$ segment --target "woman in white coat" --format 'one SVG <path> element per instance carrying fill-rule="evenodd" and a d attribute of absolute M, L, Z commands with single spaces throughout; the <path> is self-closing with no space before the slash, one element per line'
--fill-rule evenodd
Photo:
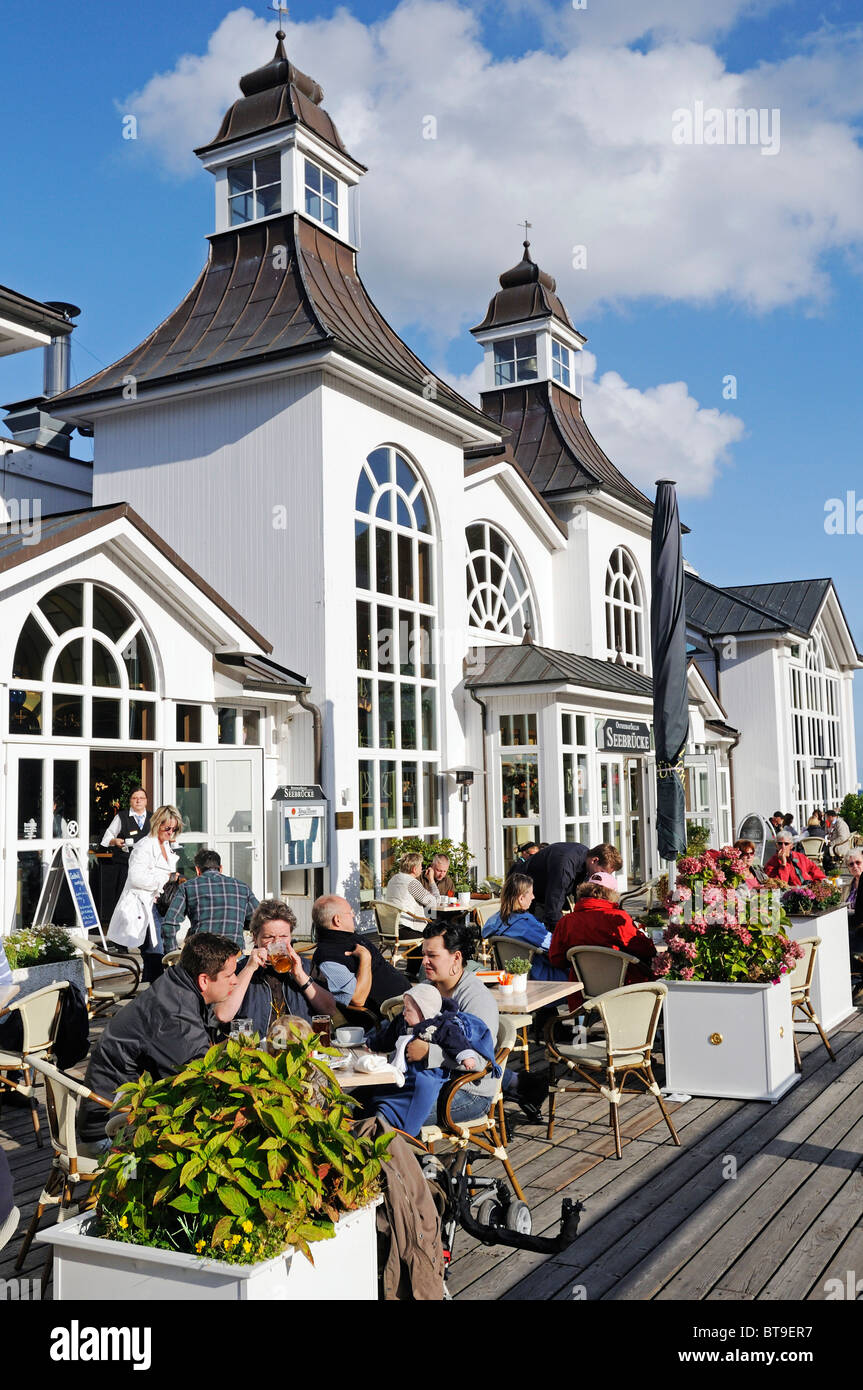
<path fill-rule="evenodd" d="M 140 947 L 144 970 L 142 978 L 150 983 L 162 973 L 161 959 L 164 953 L 160 918 L 154 903 L 171 877 L 176 877 L 177 856 L 172 849 L 172 839 L 182 826 L 182 817 L 177 807 L 163 804 L 152 815 L 149 834 L 137 842 L 130 854 L 127 882 L 112 916 L 108 931 L 108 939 L 128 948 Z"/>

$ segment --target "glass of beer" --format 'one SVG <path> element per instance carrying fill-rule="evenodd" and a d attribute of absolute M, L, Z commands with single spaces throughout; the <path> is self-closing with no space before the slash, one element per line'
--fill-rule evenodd
<path fill-rule="evenodd" d="M 292 962 L 288 950 L 287 942 L 282 939 L 278 939 L 268 943 L 268 952 L 272 966 L 279 973 L 289 973 L 292 969 Z"/>
<path fill-rule="evenodd" d="M 329 1046 L 331 1042 L 331 1025 L 332 1021 L 329 1015 L 319 1015 L 311 1017 L 311 1025 L 312 1029 L 319 1037 L 322 1045 Z"/>

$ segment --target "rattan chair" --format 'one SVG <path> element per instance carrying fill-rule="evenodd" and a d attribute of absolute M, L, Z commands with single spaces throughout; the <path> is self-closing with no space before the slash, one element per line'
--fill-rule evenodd
<path fill-rule="evenodd" d="M 489 1064 L 480 1072 L 460 1077 L 443 1088 L 439 1102 L 439 1124 L 421 1129 L 420 1141 L 432 1149 L 437 1142 L 448 1141 L 457 1148 L 476 1147 L 484 1154 L 497 1158 L 502 1164 L 517 1198 L 524 1201 L 524 1195 L 508 1157 L 505 1138 L 501 1129 L 502 1101 L 502 1084 L 508 1059 L 515 1043 L 516 1031 L 512 1015 L 502 1015 L 499 1020 L 495 1059 L 501 1070 L 487 1113 L 474 1120 L 464 1121 L 453 1120 L 451 1111 L 454 1098 L 463 1087 L 486 1075 L 490 1069 Z"/>
<path fill-rule="evenodd" d="M 175 965 L 179 961 L 181 954 L 181 949 L 176 949 L 166 953 L 162 958 L 162 962 L 163 968 L 167 969 Z"/>
<path fill-rule="evenodd" d="M 804 948 L 804 955 L 797 962 L 789 977 L 792 1005 L 792 1020 L 796 1010 L 800 1010 L 804 1020 L 814 1025 L 832 1061 L 837 1060 L 820 1021 L 814 1011 L 810 995 L 818 947 L 821 943 L 821 937 L 799 939 L 797 944 Z M 796 1069 L 802 1071 L 802 1063 L 796 1036 L 793 1034 Z"/>
<path fill-rule="evenodd" d="M 508 936 L 494 936 L 487 939 L 495 968 L 502 971 L 508 970 L 508 961 L 514 958 L 528 959 L 531 963 L 539 949 L 521 940 Z M 516 1028 L 518 1040 L 514 1045 L 512 1050 L 523 1055 L 525 1071 L 530 1070 L 528 1029 L 535 1021 L 531 1013 L 509 1015 Z"/>
<path fill-rule="evenodd" d="M 501 899 L 491 899 L 484 901 L 476 901 L 473 905 L 472 916 L 476 927 L 480 934 L 476 949 L 483 966 L 489 966 L 492 960 L 488 939 L 482 936 L 482 931 L 487 922 L 500 911 Z"/>
<path fill-rule="evenodd" d="M 816 836 L 804 836 L 797 841 L 795 848 L 798 849 L 820 867 L 822 861 L 825 843 L 825 838 Z"/>
<path fill-rule="evenodd" d="M 49 1131 L 54 1154 L 51 1169 L 24 1238 L 15 1265 L 16 1272 L 21 1269 L 46 1209 L 57 1206 L 59 1222 L 79 1210 L 77 1205 L 70 1211 L 76 1188 L 90 1184 L 101 1170 L 102 1158 L 80 1154 L 76 1131 L 77 1113 L 81 1099 L 90 1099 L 110 1111 L 112 1102 L 90 1091 L 88 1087 L 68 1076 L 42 1058 L 28 1055 L 25 1061 L 44 1078 Z M 50 1270 L 53 1249 L 50 1245 L 42 1277 L 44 1286 Z"/>
<path fill-rule="evenodd" d="M 638 957 L 612 948 L 585 945 L 572 947 L 567 952 L 567 958 L 577 978 L 582 982 L 584 997 L 583 1010 L 592 1008 L 595 997 L 624 986 L 627 970 L 630 964 L 640 964 Z"/>
<path fill-rule="evenodd" d="M 72 934 L 70 940 L 80 950 L 84 972 L 88 1013 L 91 1018 L 96 1017 L 105 1012 L 121 999 L 128 1000 L 135 994 L 141 981 L 142 969 L 139 959 L 130 955 L 113 955 L 108 951 L 103 950 L 87 937 Z M 115 971 L 125 972 L 132 977 L 132 989 L 122 994 L 116 991 L 97 987 L 96 964 L 104 965 Z"/>
<path fill-rule="evenodd" d="M 62 995 L 69 987 L 69 981 L 55 982 L 12 1003 L 4 1013 L 4 1020 L 16 1013 L 20 1016 L 22 1024 L 22 1047 L 20 1052 L 0 1051 L 0 1101 L 5 1087 L 30 1099 L 32 1121 L 38 1147 L 44 1147 L 44 1142 L 40 1129 L 36 1088 L 32 1075 L 31 1062 L 33 1057 L 52 1057 L 62 1005 Z M 11 1071 L 23 1073 L 20 1081 L 11 1081 L 5 1073 Z"/>
<path fill-rule="evenodd" d="M 406 960 L 406 953 L 402 948 L 404 944 L 414 947 L 418 944 L 416 938 L 410 939 L 409 943 L 404 943 L 400 939 L 400 927 L 403 917 L 424 927 L 428 924 L 428 919 L 399 908 L 396 904 L 376 899 L 371 904 L 374 910 L 378 932 L 381 942 L 382 953 L 389 956 L 391 964 L 395 967 Z"/>
<path fill-rule="evenodd" d="M 651 1067 L 651 1051 L 667 987 L 658 983 L 642 983 L 618 988 L 594 998 L 591 1004 L 599 1012 L 605 1031 L 605 1037 L 597 1041 L 565 1043 L 554 1036 L 556 1024 L 549 1032 L 549 1051 L 555 1063 L 561 1063 L 581 1081 L 608 1100 L 617 1159 L 622 1158 L 619 1107 L 624 1082 L 629 1075 L 635 1076 L 655 1098 L 675 1144 L 679 1146 L 680 1142 L 664 1103 Z M 549 1092 L 549 1120 L 547 1138 L 552 1138 L 557 1093 L 569 1091 L 584 1091 L 583 1085 L 558 1082 L 553 1071 Z"/>

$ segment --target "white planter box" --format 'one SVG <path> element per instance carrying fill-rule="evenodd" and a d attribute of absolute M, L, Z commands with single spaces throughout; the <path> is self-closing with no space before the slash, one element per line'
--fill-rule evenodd
<path fill-rule="evenodd" d="M 669 1090 L 701 1096 L 776 1102 L 799 1078 L 795 1070 L 790 992 L 786 978 L 779 985 L 665 981 L 668 991 L 664 1004 L 666 1086 Z"/>
<path fill-rule="evenodd" d="M 12 971 L 13 981 L 19 985 L 19 992 L 15 997 L 15 1001 L 55 982 L 68 980 L 76 985 L 86 995 L 83 963 L 80 955 L 71 959 L 51 964 L 46 964 L 17 968 Z"/>
<path fill-rule="evenodd" d="M 852 1003 L 847 909 L 844 904 L 819 916 L 792 916 L 789 934 L 795 940 L 811 937 L 821 937 L 821 944 L 818 948 L 811 994 L 814 1011 L 828 1034 L 856 1011 Z M 813 1024 L 803 1022 L 799 1014 L 795 1024 L 796 1031 L 816 1032 Z"/>
<path fill-rule="evenodd" d="M 362 1209 L 342 1216 L 333 1239 L 313 1244 L 314 1265 L 292 1248 L 277 1258 L 251 1265 L 232 1265 L 221 1261 L 93 1237 L 86 1232 L 96 1217 L 89 1211 L 60 1224 L 36 1238 L 54 1245 L 54 1299 L 60 1301 L 157 1301 L 196 1300 L 261 1301 L 265 1300 L 372 1301 L 378 1298 L 375 1211 L 381 1198 Z"/>

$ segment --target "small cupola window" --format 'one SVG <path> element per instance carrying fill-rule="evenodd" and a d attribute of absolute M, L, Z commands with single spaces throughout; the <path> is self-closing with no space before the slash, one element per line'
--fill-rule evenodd
<path fill-rule="evenodd" d="M 571 350 L 556 339 L 552 339 L 552 369 L 553 379 L 568 389 L 571 387 Z"/>
<path fill-rule="evenodd" d="M 230 225 L 234 226 L 257 220 L 281 212 L 282 208 L 281 183 L 281 159 L 278 152 L 251 158 L 228 168 L 228 190 Z"/>
<path fill-rule="evenodd" d="M 304 162 L 305 208 L 306 215 L 336 233 L 339 233 L 339 181 L 307 157 Z"/>
<path fill-rule="evenodd" d="M 535 381 L 538 376 L 537 351 L 537 334 L 528 334 L 499 341 L 494 344 L 495 386 L 509 385 L 524 381 Z"/>

